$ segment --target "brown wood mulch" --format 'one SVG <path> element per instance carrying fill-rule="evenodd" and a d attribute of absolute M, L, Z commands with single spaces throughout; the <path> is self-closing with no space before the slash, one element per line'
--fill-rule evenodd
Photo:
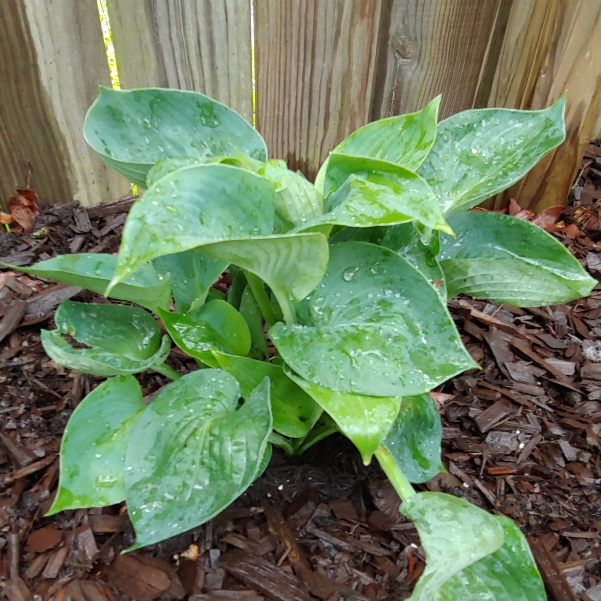
<path fill-rule="evenodd" d="M 124 507 L 70 511 L 44 519 L 57 489 L 59 440 L 72 410 L 101 379 L 64 370 L 46 357 L 40 344 L 40 328 L 51 328 L 53 309 L 66 298 L 102 302 L 102 298 L 73 286 L 53 283 L 3 270 L 0 279 L 0 594 L 11 601 L 224 600 L 334 601 L 340 599 L 377 601 L 406 599 L 424 567 L 424 555 L 413 525 L 397 513 L 398 499 L 377 466 L 364 467 L 352 445 L 339 435 L 323 441 L 300 458 L 287 458 L 277 450 L 267 471 L 233 506 L 207 524 L 165 542 L 124 555 L 119 553 L 135 539 Z M 522 309 L 463 298 L 454 299 L 450 306 L 468 349 L 483 368 L 453 379 L 433 394 L 443 418 L 443 458 L 447 471 L 417 489 L 449 492 L 515 520 L 526 533 L 552 600 L 601 601 L 601 284 L 587 299 L 548 308 Z M 0 234 L 0 260 L 21 266 L 67 252 L 116 252 L 130 198 L 117 203 L 85 209 L 74 203 L 52 206 L 39 213 L 33 234 Z M 594 277 L 601 276 L 601 148 L 590 145 L 557 235 Z M 152 371 L 138 376 L 148 398 L 168 380 Z M 196 367 L 175 349 L 169 358 L 172 366 L 184 373 Z"/>

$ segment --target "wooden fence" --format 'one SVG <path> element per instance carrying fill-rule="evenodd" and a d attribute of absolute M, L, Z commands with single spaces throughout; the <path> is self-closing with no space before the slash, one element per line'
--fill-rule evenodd
<path fill-rule="evenodd" d="M 601 0 L 252 0 L 226 0 L 107 0 L 121 87 L 167 86 L 201 91 L 233 107 L 249 120 L 253 118 L 252 50 L 254 46 L 256 93 L 256 123 L 272 154 L 312 177 L 335 143 L 370 120 L 419 109 L 434 96 L 442 92 L 442 118 L 468 108 L 494 106 L 530 109 L 544 108 L 568 89 L 568 141 L 502 197 L 488 202 L 499 206 L 511 195 L 534 210 L 564 202 L 601 108 Z M 85 112 L 96 96 L 98 84 L 110 83 L 96 0 L 1 0 L 0 5 L 0 198 L 3 202 L 31 176 L 31 185 L 45 202 L 66 202 L 77 197 L 85 206 L 116 199 L 128 190 L 128 183 L 105 167 L 87 147 L 81 133 Z"/>

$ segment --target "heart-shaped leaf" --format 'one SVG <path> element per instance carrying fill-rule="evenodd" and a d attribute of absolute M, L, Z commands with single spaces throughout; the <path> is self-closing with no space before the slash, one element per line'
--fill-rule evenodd
<path fill-rule="evenodd" d="M 435 255 L 439 252 L 439 246 L 435 249 L 432 243 L 438 241 L 438 233 L 434 232 L 434 240 L 427 240 L 421 235 L 414 222 L 387 227 L 361 228 L 345 228 L 331 239 L 331 244 L 347 241 L 361 241 L 379 245 L 390 249 L 397 253 L 426 278 L 438 293 L 445 304 L 447 299 L 444 275 Z"/>
<path fill-rule="evenodd" d="M 133 376 L 121 376 L 105 381 L 93 390 L 77 407 L 70 418 L 62 438 L 60 456 L 60 476 L 57 496 L 47 515 L 70 509 L 106 506 L 121 502 L 125 499 L 124 471 L 126 446 L 134 421 L 144 408 L 141 387 Z"/>
<path fill-rule="evenodd" d="M 442 425 L 437 407 L 428 394 L 403 398 L 398 416 L 383 443 L 410 482 L 419 483 L 426 482 L 434 477 L 438 473 L 445 470 L 441 460 Z"/>
<path fill-rule="evenodd" d="M 270 337 L 286 363 L 305 380 L 334 391 L 369 396 L 398 397 L 422 394 L 462 371 L 476 366 L 464 347 L 449 313 L 436 292 L 423 276 L 407 262 L 389 249 L 361 242 L 348 242 L 333 245 L 327 273 L 317 288 L 298 309 L 303 323 L 289 327 L 279 323 L 270 329 Z"/>
<path fill-rule="evenodd" d="M 20 271 L 41 277 L 79 286 L 96 293 L 103 294 L 114 275 L 117 263 L 117 257 L 113 255 L 85 253 L 59 256 L 37 263 L 29 267 L 19 267 L 0 263 L 3 267 Z M 157 308 L 167 309 L 170 301 L 170 280 L 159 274 L 147 263 L 142 263 L 135 271 L 112 289 L 110 294 L 111 298 L 133 302 L 156 312 Z"/>
<path fill-rule="evenodd" d="M 249 329 L 244 319 L 237 310 L 224 300 L 212 300 L 197 310 L 186 314 L 178 314 L 161 311 L 160 315 L 167 330 L 178 347 L 190 355 L 211 366 L 216 366 L 211 351 L 214 350 L 244 356 L 249 352 L 251 342 Z"/>
<path fill-rule="evenodd" d="M 282 435 L 294 438 L 300 438 L 306 435 L 308 430 L 308 423 L 315 410 L 315 402 L 292 380 L 285 374 L 281 366 L 266 362 L 217 352 L 213 353 L 222 369 L 234 376 L 240 385 L 243 396 L 247 396 L 267 376 L 270 381 L 271 391 L 270 395 L 273 418 L 273 428 Z"/>
<path fill-rule="evenodd" d="M 87 142 L 107 164 L 139 186 L 146 187 L 146 177 L 151 167 L 160 159 L 195 159 L 201 163 L 215 156 L 236 156 L 237 151 L 264 162 L 268 157 L 265 144 L 259 133 L 236 112 L 200 93 L 180 90 L 151 88 L 125 91 L 101 87 L 99 96 L 89 110 L 84 125 L 84 136 Z"/>
<path fill-rule="evenodd" d="M 479 601 L 483 599 L 494 599 L 494 601 L 546 601 L 547 597 L 544 586 L 535 564 L 527 542 L 518 527 L 510 519 L 495 514 L 494 518 L 502 525 L 504 532 L 504 543 L 498 550 L 464 569 L 448 580 L 438 592 L 437 598 L 443 601 Z"/>
<path fill-rule="evenodd" d="M 124 228 L 117 267 L 110 288 L 121 282 L 142 264 L 158 257 L 179 253 L 214 242 L 233 239 L 244 239 L 259 235 L 269 235 L 273 232 L 274 202 L 274 191 L 271 185 L 259 176 L 238 168 L 226 165 L 200 165 L 180 169 L 160 179 L 132 206 Z"/>
<path fill-rule="evenodd" d="M 460 112 L 439 123 L 437 137 L 430 153 L 418 172 L 431 186 L 446 217 L 473 207 L 514 184 L 551 150 L 563 142 L 565 135 L 564 113 L 565 95 L 548 108 L 538 111 L 525 111 L 505 109 L 479 109 Z"/>
<path fill-rule="evenodd" d="M 462 293 L 503 303 L 526 307 L 565 303 L 588 295 L 597 282 L 586 273 L 575 258 L 560 242 L 537 226 L 523 220 L 506 215 L 480 211 L 472 211 L 452 217 L 450 221 L 457 234 L 457 239 L 442 236 L 440 253 L 438 258 L 444 271 L 450 296 L 455 296 Z"/>
<path fill-rule="evenodd" d="M 402 399 L 401 397 L 376 397 L 338 392 L 306 381 L 289 372 L 289 377 L 318 403 L 330 416 L 343 434 L 353 442 L 359 451 L 365 464 L 369 465 L 373 454 L 378 446 L 386 436 L 396 419 Z"/>
<path fill-rule="evenodd" d="M 439 95 L 421 110 L 417 112 L 384 119 L 368 124 L 357 130 L 344 140 L 336 147 L 334 152 L 351 156 L 373 158 L 395 164 L 406 169 L 414 171 L 423 163 L 431 149 L 436 136 L 438 111 L 441 98 Z M 329 162 L 325 161 L 316 179 L 316 187 L 323 192 Z"/>
<path fill-rule="evenodd" d="M 170 276 L 171 287 L 178 312 L 185 313 L 196 308 L 204 303 L 211 286 L 227 267 L 227 263 L 211 259 L 202 254 L 197 250 L 193 249 L 185 252 L 158 257 L 152 262 L 155 269 L 164 276 Z M 167 310 L 169 306 L 160 308 Z"/>
<path fill-rule="evenodd" d="M 154 543 L 191 529 L 209 520 L 223 510 L 255 480 L 265 454 L 272 425 L 269 397 L 269 382 L 265 379 L 239 408 L 240 387 L 234 378 L 225 371 L 206 369 L 187 374 L 164 389 L 142 413 L 134 423 L 126 453 L 125 482 L 128 511 L 137 535 L 136 547 Z"/>
<path fill-rule="evenodd" d="M 171 344 L 167 336 L 161 337 L 158 325 L 149 313 L 138 307 L 104 304 L 87 304 L 67 300 L 60 304 L 55 315 L 57 330 L 51 331 L 42 330 L 41 340 L 46 352 L 55 362 L 66 367 L 94 375 L 103 376 L 126 375 L 140 372 L 163 363 L 169 352 Z M 91 348 L 81 349 L 74 349 L 62 336 L 67 334 Z"/>
<path fill-rule="evenodd" d="M 499 549 L 504 541 L 504 532 L 502 527 L 492 515 L 462 499 L 441 493 L 431 492 L 422 492 L 412 496 L 403 502 L 400 509 L 401 513 L 414 522 L 426 555 L 426 567 L 415 587 L 413 593 L 408 601 L 430 601 L 439 597 L 439 591 L 443 585 L 462 570 Z"/>
<path fill-rule="evenodd" d="M 452 233 L 442 216 L 436 197 L 425 180 L 413 172 L 393 164 L 373 159 L 347 156 L 343 154 L 332 153 L 329 158 L 328 176 L 325 183 L 325 214 L 302 227 L 312 227 L 319 224 L 327 224 L 357 227 L 367 227 L 389 225 L 417 221 L 428 227 Z"/>

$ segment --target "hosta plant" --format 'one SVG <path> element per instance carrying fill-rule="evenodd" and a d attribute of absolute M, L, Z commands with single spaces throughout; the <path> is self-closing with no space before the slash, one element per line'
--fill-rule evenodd
<path fill-rule="evenodd" d="M 129 211 L 118 256 L 81 254 L 55 257 L 21 271 L 81 286 L 119 302 L 94 304 L 66 301 L 57 309 L 55 330 L 41 332 L 47 354 L 62 366 L 107 378 L 80 403 L 67 425 L 62 444 L 59 490 L 50 512 L 125 502 L 138 539 L 135 547 L 155 543 L 206 522 L 235 500 L 265 470 L 274 444 L 295 455 L 336 431 L 349 437 L 367 464 L 375 456 L 402 499 L 401 512 L 416 524 L 428 562 L 411 599 L 530 601 L 545 599 L 544 590 L 524 537 L 514 523 L 447 494 L 415 491 L 410 483 L 424 483 L 444 469 L 440 459 L 441 420 L 428 392 L 464 370 L 479 368 L 467 351 L 447 309 L 447 300 L 461 294 L 524 307 L 562 303 L 587 295 L 595 283 L 559 242 L 532 224 L 503 214 L 469 210 L 517 181 L 564 138 L 564 97 L 545 110 L 529 112 L 501 109 L 469 110 L 437 123 L 438 97 L 419 112 L 370 123 L 339 143 L 323 165 L 314 184 L 269 156 L 261 135 L 235 112 L 199 93 L 163 89 L 103 90 L 87 115 L 84 133 L 88 142 L 107 164 L 146 190 Z M 151 369 L 174 380 L 145 405 L 135 373 Z M 183 376 L 164 364 L 173 343 L 197 361 L 199 369 Z M 211 287 L 227 269 L 232 280 L 227 296 Z"/>

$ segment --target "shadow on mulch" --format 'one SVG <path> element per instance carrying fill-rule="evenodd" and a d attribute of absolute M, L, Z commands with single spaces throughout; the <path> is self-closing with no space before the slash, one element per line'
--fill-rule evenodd
<path fill-rule="evenodd" d="M 53 309 L 66 298 L 102 302 L 102 298 L 73 286 L 54 283 L 3 270 L 0 274 L 0 588 L 9 601 L 45 600 L 76 601 L 180 599 L 257 601 L 266 598 L 284 601 L 319 599 L 397 600 L 406 599 L 425 565 L 415 527 L 398 513 L 398 498 L 376 465 L 365 467 L 351 444 L 341 436 L 329 437 L 298 458 L 287 458 L 277 449 L 266 472 L 234 505 L 206 525 L 169 540 L 126 555 L 119 552 L 133 543 L 133 533 L 124 507 L 70 511 L 44 519 L 56 491 L 60 438 L 71 411 L 102 379 L 66 371 L 47 358 L 40 344 L 40 328 L 51 328 Z M 448 471 L 417 489 L 449 492 L 515 520 L 526 534 L 552 597 L 563 600 L 601 601 L 601 577 L 601 285 L 587 299 L 548 308 L 520 309 L 461 297 L 449 303 L 467 348 L 483 369 L 454 378 L 432 394 L 443 417 L 443 462 Z M 0 261 L 22 266 L 67 252 L 116 252 L 126 214 L 134 199 L 84 210 L 77 203 L 48 207 L 37 217 L 35 234 L 0 234 Z M 601 273 L 600 237 L 601 148 L 590 146 L 558 237 L 595 277 Z M 146 397 L 168 382 L 158 373 L 138 375 Z M 184 374 L 196 368 L 195 363 L 175 348 L 170 355 L 170 365 Z"/>

